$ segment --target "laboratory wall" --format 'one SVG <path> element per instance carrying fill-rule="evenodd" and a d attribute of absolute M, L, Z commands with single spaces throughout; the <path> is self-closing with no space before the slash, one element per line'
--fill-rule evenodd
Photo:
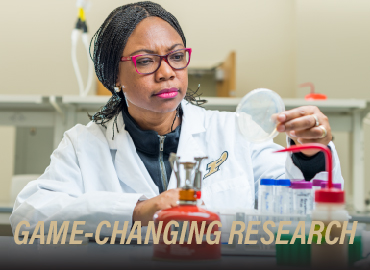
<path fill-rule="evenodd" d="M 207 67 L 223 61 L 231 50 L 237 50 L 237 95 L 241 96 L 257 87 L 270 87 L 284 97 L 290 97 L 294 95 L 294 2 L 290 0 L 233 0 L 229 1 L 219 0 L 187 0 L 186 2 L 177 0 L 158 0 L 157 2 L 177 17 L 187 38 L 187 46 L 193 48 L 192 61 L 191 65 L 196 66 Z M 76 0 L 30 0 L 3 1 L 4 8 L 0 9 L 0 24 L 3 28 L 0 74 L 4 74 L 0 94 L 45 94 L 49 95 L 78 94 L 78 89 L 70 58 L 71 41 L 70 36 L 76 20 Z M 120 0 L 92 0 L 90 11 L 86 14 L 90 34 L 94 33 L 114 8 L 134 1 Z M 82 70 L 86 72 L 86 57 L 81 44 L 79 62 Z M 14 20 L 14 15 L 11 11 L 16 11 L 18 20 Z"/>
<path fill-rule="evenodd" d="M 329 98 L 342 98 L 346 99 L 355 98 L 364 98 L 370 100 L 370 13 L 370 1 L 366 0 L 351 1 L 345 0 L 309 0 L 311 1 L 298 0 L 296 3 L 296 28 L 297 32 L 296 37 L 296 84 L 309 81 L 314 83 L 317 91 L 327 94 Z M 302 97 L 309 92 L 307 88 L 297 88 L 297 97 Z"/>
<path fill-rule="evenodd" d="M 14 165 L 14 158 L 15 154 L 14 150 L 15 148 L 16 128 L 11 126 L 0 126 L 0 132 L 1 136 L 0 143 L 0 150 L 1 148 L 0 155 L 0 202 L 7 202 L 10 198 L 11 181 L 13 173 Z"/>
<path fill-rule="evenodd" d="M 313 82 L 317 92 L 324 93 L 330 98 L 350 99 L 357 98 L 370 100 L 370 1 L 366 0 L 353 1 L 343 0 L 313 0 L 309 1 L 299 0 L 295 1 L 296 9 L 296 85 L 305 82 Z M 357 180 L 351 178 L 352 165 L 350 166 L 352 159 L 351 152 L 352 148 L 348 143 L 350 135 L 337 132 L 334 136 L 342 164 L 342 173 L 346 181 L 345 187 L 349 196 L 352 192 L 352 182 Z M 365 153 L 364 157 L 365 167 L 365 175 L 370 175 L 370 141 L 366 138 L 370 138 L 370 124 L 364 124 L 364 145 Z M 295 97 L 303 97 L 308 93 L 309 89 L 297 87 Z M 367 180 L 367 186 L 365 190 L 366 198 L 370 198 L 370 185 Z"/>
<path fill-rule="evenodd" d="M 370 1 L 366 0 L 351 1 L 346 0 L 202 0 L 155 0 L 178 18 L 187 38 L 187 46 L 193 48 L 192 67 L 207 67 L 212 66 L 224 60 L 230 51 L 236 50 L 236 96 L 241 97 L 253 89 L 260 87 L 272 88 L 284 98 L 303 97 L 309 89 L 297 88 L 297 84 L 310 81 L 314 83 L 317 91 L 327 94 L 329 98 L 365 98 L 370 100 Z M 71 48 L 70 34 L 77 18 L 76 0 L 25 0 L 9 1 L 1 0 L 0 19 L 2 38 L 0 54 L 1 94 L 9 94 L 78 95 L 78 89 L 70 58 Z M 114 8 L 134 1 L 118 0 L 91 0 L 92 5 L 86 16 L 90 34 L 95 32 L 107 16 Z M 23 171 L 11 162 L 14 158 L 13 144 L 15 129 L 5 128 L 0 131 L 0 142 L 12 142 L 5 145 L 11 155 L 5 158 L 9 165 L 0 164 L 5 170 L 0 169 L 0 186 L 10 187 L 9 170 Z M 350 134 L 336 133 L 335 140 L 342 163 L 342 171 L 349 191 L 351 187 L 351 149 L 348 143 Z M 85 79 L 87 67 L 86 53 L 79 43 L 79 63 Z M 370 164 L 370 143 L 365 141 L 365 164 Z M 37 140 L 45 141 L 49 131 L 45 130 L 36 135 Z M 370 127 L 365 125 L 365 138 L 370 136 Z M 277 142 L 284 144 L 284 136 L 279 136 Z M 370 166 L 366 166 L 366 175 L 370 175 Z M 33 155 L 31 145 L 26 155 Z M 20 157 L 17 149 L 17 160 L 25 161 Z M 33 136 L 27 140 L 32 142 Z M 197 85 L 188 85 L 193 88 Z"/>

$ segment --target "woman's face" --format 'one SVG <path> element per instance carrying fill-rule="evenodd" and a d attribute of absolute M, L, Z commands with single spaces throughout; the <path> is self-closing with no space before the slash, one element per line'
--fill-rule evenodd
<path fill-rule="evenodd" d="M 180 70 L 175 70 L 170 67 L 168 63 L 162 60 L 160 68 L 155 73 L 147 75 L 137 74 L 133 61 L 124 62 L 120 62 L 119 72 L 117 84 L 124 86 L 123 90 L 130 104 L 151 112 L 164 113 L 174 111 L 185 96 L 188 84 L 188 79 L 187 68 Z M 183 42 L 180 36 L 172 26 L 165 21 L 157 17 L 148 17 L 139 23 L 129 38 L 123 52 L 122 56 L 126 57 L 141 54 L 153 54 L 164 55 L 174 50 L 184 48 Z M 176 88 L 179 93 L 173 93 L 174 97 L 169 98 L 158 94 L 162 89 Z"/>

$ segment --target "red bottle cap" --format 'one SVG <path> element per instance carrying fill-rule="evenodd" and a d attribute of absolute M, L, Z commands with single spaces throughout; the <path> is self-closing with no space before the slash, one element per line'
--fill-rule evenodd
<path fill-rule="evenodd" d="M 276 151 L 277 152 L 298 152 L 305 149 L 319 149 L 323 151 L 325 156 L 326 164 L 326 170 L 328 173 L 328 186 L 319 190 L 315 190 L 315 202 L 324 203 L 344 203 L 345 201 L 344 191 L 333 187 L 332 178 L 332 170 L 333 166 L 332 161 L 332 156 L 331 152 L 328 147 L 321 144 L 313 143 L 298 145 L 292 146 L 288 148 Z"/>
<path fill-rule="evenodd" d="M 317 93 L 311 93 L 305 96 L 306 101 L 307 100 L 327 100 L 327 96 L 323 94 Z"/>
<path fill-rule="evenodd" d="M 196 193 L 197 199 L 200 199 L 201 197 L 201 191 L 197 191 Z"/>
<path fill-rule="evenodd" d="M 345 201 L 345 192 L 342 190 L 335 188 L 330 188 L 332 189 L 326 188 L 321 188 L 323 189 L 317 190 L 315 192 L 315 202 L 322 203 L 344 203 Z"/>
<path fill-rule="evenodd" d="M 317 93 L 315 93 L 315 87 L 313 83 L 311 82 L 305 82 L 307 83 L 300 84 L 299 87 L 310 87 L 310 94 L 306 95 L 305 98 L 307 100 L 326 100 L 327 98 L 327 96 L 323 94 Z"/>

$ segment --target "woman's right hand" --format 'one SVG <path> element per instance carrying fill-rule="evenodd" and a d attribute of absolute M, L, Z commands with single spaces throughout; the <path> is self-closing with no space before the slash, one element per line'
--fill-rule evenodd
<path fill-rule="evenodd" d="M 177 203 L 179 199 L 179 188 L 175 189 L 172 189 L 165 191 L 159 195 L 150 199 L 143 201 L 138 201 L 134 210 L 133 215 L 133 222 L 137 221 L 141 221 L 141 226 L 147 226 L 149 221 L 152 221 L 154 216 L 155 212 L 177 206 Z"/>

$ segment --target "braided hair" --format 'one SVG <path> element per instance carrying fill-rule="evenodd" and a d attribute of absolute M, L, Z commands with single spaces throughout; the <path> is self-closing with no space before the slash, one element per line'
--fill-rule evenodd
<path fill-rule="evenodd" d="M 106 128 L 106 123 L 113 118 L 118 132 L 117 121 L 117 117 L 122 109 L 125 101 L 122 91 L 116 93 L 114 89 L 119 70 L 119 62 L 125 46 L 129 37 L 137 26 L 139 22 L 148 17 L 154 16 L 162 19 L 168 23 L 177 31 L 186 47 L 186 40 L 182 30 L 176 18 L 170 13 L 165 10 L 158 4 L 148 1 L 124 5 L 117 8 L 112 11 L 91 39 L 90 45 L 90 56 L 94 63 L 95 71 L 99 80 L 108 90 L 112 92 L 112 96 L 109 100 L 106 105 L 93 115 L 88 115 L 92 121 L 100 124 Z M 199 106 L 207 102 L 205 100 L 200 100 L 198 92 L 199 88 L 196 91 L 188 90 L 184 99 L 193 104 Z M 93 53 L 91 50 L 93 46 Z"/>

